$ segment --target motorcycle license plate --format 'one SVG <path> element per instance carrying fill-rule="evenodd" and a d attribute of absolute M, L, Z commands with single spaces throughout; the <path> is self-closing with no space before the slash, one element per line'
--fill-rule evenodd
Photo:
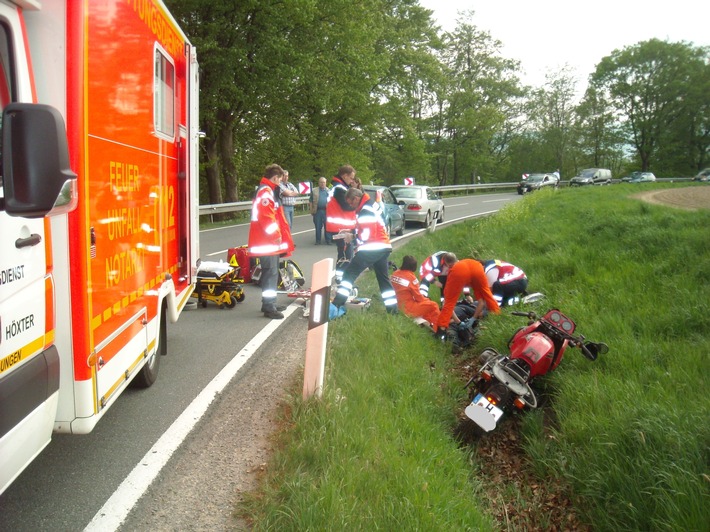
<path fill-rule="evenodd" d="M 473 400 L 471 404 L 465 409 L 465 414 L 473 421 L 487 432 L 492 430 L 496 427 L 497 421 L 503 416 L 503 411 L 499 408 L 488 401 L 482 394 L 478 394 Z"/>

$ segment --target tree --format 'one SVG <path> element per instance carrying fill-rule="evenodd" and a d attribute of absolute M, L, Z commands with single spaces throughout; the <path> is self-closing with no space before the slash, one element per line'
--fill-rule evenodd
<path fill-rule="evenodd" d="M 435 171 L 439 184 L 446 184 L 451 174 L 453 183 L 472 182 L 477 174 L 494 175 L 497 158 L 500 154 L 500 133 L 506 129 L 512 117 L 510 111 L 516 109 L 514 101 L 523 94 L 516 74 L 518 63 L 500 56 L 501 43 L 471 23 L 474 13 L 470 12 L 459 19 L 455 32 L 444 34 L 444 48 L 441 56 L 446 82 L 440 87 L 431 120 L 431 144 L 435 154 Z"/>
<path fill-rule="evenodd" d="M 568 65 L 555 72 L 548 72 L 545 76 L 545 82 L 544 86 L 534 91 L 529 102 L 528 110 L 529 122 L 536 134 L 540 143 L 536 149 L 543 154 L 541 165 L 536 171 L 550 171 L 558 169 L 565 173 L 569 171 L 566 158 L 571 152 L 574 134 L 576 79 L 571 75 L 572 70 Z"/>
<path fill-rule="evenodd" d="M 578 150 L 573 151 L 575 171 L 582 167 L 594 167 L 609 168 L 618 173 L 621 169 L 621 164 L 623 157 L 623 137 L 619 129 L 619 124 L 609 103 L 602 98 L 594 87 L 590 85 L 576 110 L 576 138 Z"/>
<path fill-rule="evenodd" d="M 708 48 L 696 48 L 685 42 L 672 43 L 653 39 L 614 52 L 600 61 L 590 79 L 594 89 L 610 103 L 620 120 L 629 143 L 634 147 L 643 171 L 649 170 L 653 164 L 660 164 L 657 155 L 664 145 L 677 144 L 679 124 L 699 107 L 707 109 L 708 92 L 690 90 L 696 80 L 703 78 L 702 70 L 707 70 Z M 693 139 L 702 138 L 702 126 L 694 130 Z"/>
<path fill-rule="evenodd" d="M 203 143 L 210 198 L 217 197 L 220 187 L 231 202 L 246 185 L 254 184 L 266 163 L 280 162 L 295 176 L 327 175 L 343 163 L 352 163 L 364 179 L 373 176 L 372 160 L 381 154 L 383 162 L 400 152 L 400 159 L 421 160 L 422 147 L 417 145 L 416 124 L 410 116 L 414 78 L 403 74 L 422 71 L 429 39 L 435 37 L 427 11 L 422 9 L 416 0 L 364 0 L 356 4 L 346 0 L 314 1 L 310 0 L 168 0 L 170 8 L 197 47 L 201 70 L 201 118 L 207 136 Z"/>

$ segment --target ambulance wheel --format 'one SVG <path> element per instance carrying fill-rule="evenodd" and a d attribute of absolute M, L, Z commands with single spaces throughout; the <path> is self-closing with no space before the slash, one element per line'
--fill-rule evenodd
<path fill-rule="evenodd" d="M 238 293 L 238 294 L 236 297 L 236 301 L 239 303 L 243 302 L 245 299 L 245 293 L 242 291 Z"/>
<path fill-rule="evenodd" d="M 140 371 L 136 376 L 132 383 L 139 388 L 149 388 L 157 379 L 160 362 L 160 357 L 167 355 L 167 318 L 166 320 L 167 308 L 163 306 L 160 319 L 160 329 L 158 335 L 158 346 L 155 352 L 149 357 Z"/>

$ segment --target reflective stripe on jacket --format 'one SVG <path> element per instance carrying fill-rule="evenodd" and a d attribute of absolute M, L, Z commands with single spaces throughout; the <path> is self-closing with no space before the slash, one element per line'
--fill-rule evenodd
<path fill-rule="evenodd" d="M 433 282 L 434 278 L 442 274 L 443 268 L 444 267 L 442 257 L 447 251 L 439 251 L 425 259 L 420 268 L 420 280 L 425 280 L 430 283 Z"/>
<path fill-rule="evenodd" d="M 414 272 L 400 269 L 393 272 L 390 278 L 391 283 L 395 291 L 399 309 L 412 318 L 423 318 L 435 327 L 439 317 L 439 308 L 436 303 L 424 297 L 420 292 L 419 285 Z"/>
<path fill-rule="evenodd" d="M 523 270 L 518 267 L 506 262 L 498 260 L 491 260 L 483 263 L 484 268 L 490 287 L 496 281 L 503 285 L 510 283 L 514 281 L 526 278 L 526 275 Z M 492 271 L 497 268 L 496 272 Z"/>
<path fill-rule="evenodd" d="M 337 233 L 341 230 L 352 230 L 356 227 L 355 215 L 355 211 L 346 204 L 345 199 L 345 195 L 349 187 L 345 183 L 343 180 L 336 176 L 332 181 L 332 187 L 328 194 L 328 200 L 326 206 L 326 231 L 333 233 Z"/>
<path fill-rule="evenodd" d="M 392 248 L 382 214 L 381 207 L 365 193 L 356 212 L 356 229 L 358 245 L 357 251 L 377 250 L 388 249 Z"/>
<path fill-rule="evenodd" d="M 293 251 L 294 247 L 288 224 L 285 219 L 282 209 L 275 198 L 274 192 L 277 186 L 267 179 L 262 178 L 253 202 L 251 213 L 251 220 L 249 234 L 249 251 L 252 256 L 289 255 Z"/>

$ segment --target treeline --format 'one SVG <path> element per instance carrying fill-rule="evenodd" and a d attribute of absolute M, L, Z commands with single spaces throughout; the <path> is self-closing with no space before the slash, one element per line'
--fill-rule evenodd
<path fill-rule="evenodd" d="M 410 0 L 164 0 L 198 50 L 201 75 L 200 108 L 202 129 L 206 134 L 201 146 L 201 203 L 233 202 L 249 197 L 266 163 L 278 162 L 290 171 L 294 182 L 332 175 L 340 164 L 353 164 L 363 181 L 391 184 L 413 175 L 419 182 L 437 185 L 471 183 L 480 175 L 484 182 L 517 180 L 521 173 L 560 170 L 564 180 L 585 166 L 610 167 L 616 176 L 632 170 L 650 170 L 661 176 L 690 176 L 710 163 L 710 49 L 684 42 L 644 41 L 601 58 L 588 80 L 583 98 L 578 100 L 578 82 L 566 67 L 548 74 L 542 87 L 529 87 L 520 82 L 520 64 L 501 55 L 502 43 L 477 26 L 475 12 L 460 15 L 455 31 L 443 33 L 432 21 L 431 12 Z"/>

